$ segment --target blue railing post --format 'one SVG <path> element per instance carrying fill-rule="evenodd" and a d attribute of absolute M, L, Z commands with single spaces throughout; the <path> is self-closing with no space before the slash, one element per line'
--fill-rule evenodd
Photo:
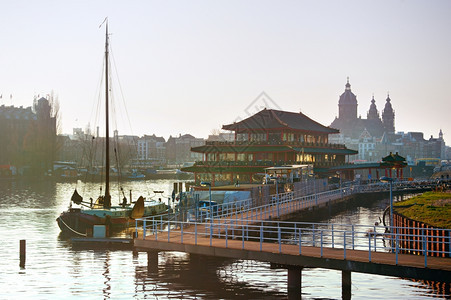
<path fill-rule="evenodd" d="M 312 239 L 313 247 L 317 246 L 316 245 L 316 241 L 315 243 L 316 238 L 315 233 L 315 224 L 313 224 L 312 227 Z"/>
<path fill-rule="evenodd" d="M 146 219 L 144 219 L 143 222 L 143 239 L 145 239 L 146 235 Z"/>
<path fill-rule="evenodd" d="M 168 243 L 170 240 L 170 220 L 168 220 Z"/>
<path fill-rule="evenodd" d="M 352 225 L 352 247 L 353 251 L 355 247 L 355 236 L 354 225 Z"/>
<path fill-rule="evenodd" d="M 244 226 L 245 225 L 241 224 L 242 232 L 242 249 L 244 249 L 244 246 L 245 242 L 244 244 L 245 238 L 244 240 L 245 232 L 244 234 L 245 230 Z"/>
<path fill-rule="evenodd" d="M 183 233 L 184 225 L 185 224 L 181 223 L 181 244 L 183 244 Z"/>
<path fill-rule="evenodd" d="M 319 256 L 323 257 L 323 230 L 321 230 L 320 233 L 320 241 L 321 245 L 320 250 L 321 255 Z"/>
<path fill-rule="evenodd" d="M 263 226 L 260 226 L 260 251 L 262 251 L 263 236 Z"/>
<path fill-rule="evenodd" d="M 369 241 L 368 239 L 369 251 L 369 262 L 371 262 L 371 236 L 369 235 L 368 237 Z"/>
<path fill-rule="evenodd" d="M 334 248 L 334 224 L 332 224 L 331 228 L 332 226 L 332 248 Z"/>
<path fill-rule="evenodd" d="M 197 226 L 197 221 L 195 224 L 195 245 L 197 245 L 197 233 L 198 235 Z"/>
<path fill-rule="evenodd" d="M 344 259 L 346 259 L 346 231 L 344 231 L 343 242 L 344 255 Z"/>
<path fill-rule="evenodd" d="M 302 250 L 302 241 L 301 234 L 302 230 L 300 227 L 299 232 L 299 254 L 301 254 Z"/>
<path fill-rule="evenodd" d="M 213 224 L 210 224 L 210 246 L 212 246 L 212 242 L 213 230 Z"/>
<path fill-rule="evenodd" d="M 278 227 L 278 235 L 279 249 L 279 253 L 281 253 L 281 229 L 282 228 Z"/>

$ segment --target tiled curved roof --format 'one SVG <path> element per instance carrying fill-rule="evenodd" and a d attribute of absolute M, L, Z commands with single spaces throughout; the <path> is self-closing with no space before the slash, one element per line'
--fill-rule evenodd
<path fill-rule="evenodd" d="M 304 114 L 270 109 L 264 109 L 256 114 L 239 122 L 233 123 L 234 124 L 223 125 L 222 129 L 235 131 L 238 130 L 272 129 L 286 128 L 305 131 L 307 132 L 326 133 L 326 134 L 333 133 L 338 133 L 339 131 L 323 125 L 311 119 Z"/>

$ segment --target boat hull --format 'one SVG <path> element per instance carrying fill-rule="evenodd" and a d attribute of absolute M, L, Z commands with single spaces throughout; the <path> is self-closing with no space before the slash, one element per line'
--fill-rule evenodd
<path fill-rule="evenodd" d="M 136 222 L 135 219 L 131 218 L 131 210 L 127 213 L 125 213 L 121 216 L 116 216 L 109 214 L 102 217 L 91 213 L 87 213 L 79 208 L 70 208 L 69 210 L 62 213 L 56 220 L 60 229 L 64 235 L 77 236 L 88 236 L 92 234 L 93 226 L 96 225 L 105 225 L 109 234 L 131 227 L 135 226 Z M 145 206 L 143 217 L 147 217 L 166 214 L 168 209 L 163 205 L 157 205 L 153 206 Z"/>
<path fill-rule="evenodd" d="M 61 230 L 64 234 L 75 235 L 89 235 L 92 231 L 94 225 L 106 225 L 109 231 L 120 230 L 134 225 L 136 221 L 128 217 L 113 217 L 111 218 L 101 217 L 84 213 L 80 210 L 74 210 L 70 209 L 62 213 L 57 219 L 57 223 Z"/>

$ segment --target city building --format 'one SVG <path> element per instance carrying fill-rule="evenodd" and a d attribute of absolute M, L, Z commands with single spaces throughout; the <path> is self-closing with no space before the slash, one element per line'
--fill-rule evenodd
<path fill-rule="evenodd" d="M 33 107 L 26 107 L 28 108 L 1 105 L 0 108 L 0 165 L 12 165 L 18 168 L 18 173 L 23 175 L 32 174 L 42 174 L 52 167 L 52 163 L 56 155 L 56 118 L 53 113 L 51 103 L 47 98 L 42 97 L 34 99 Z"/>
<path fill-rule="evenodd" d="M 165 165 L 166 161 L 166 148 L 165 144 L 166 142 L 163 137 L 158 137 L 154 134 L 152 135 L 145 135 L 142 137 L 137 139 L 137 164 L 141 166 L 160 166 Z"/>
<path fill-rule="evenodd" d="M 182 165 L 185 163 L 194 162 L 202 159 L 202 154 L 191 152 L 191 148 L 201 146 L 205 144 L 205 140 L 201 138 L 197 138 L 189 134 L 185 134 L 178 137 L 172 137 L 171 135 L 166 143 L 166 158 L 167 164 L 176 165 Z"/>
<path fill-rule="evenodd" d="M 276 166 L 312 164 L 315 172 L 325 177 L 330 175 L 335 176 L 341 166 L 345 166 L 349 155 L 354 155 L 358 152 L 348 149 L 343 145 L 329 143 L 328 138 L 329 134 L 338 133 L 337 129 L 324 126 L 312 120 L 302 113 L 298 113 L 269 109 L 264 109 L 250 117 L 234 124 L 223 125 L 222 129 L 234 132 L 234 141 L 207 141 L 206 145 L 191 148 L 192 151 L 201 155 L 202 161 L 198 161 L 192 166 L 181 170 L 195 173 L 195 180 L 198 185 L 202 181 L 207 181 L 216 186 L 237 183 L 261 183 L 266 168 Z M 353 177 L 353 169 L 346 169 L 342 172 L 349 178 Z"/>
<path fill-rule="evenodd" d="M 395 133 L 395 113 L 393 109 L 389 95 L 387 97 L 384 109 L 382 113 L 382 119 L 379 115 L 376 104 L 376 100 L 372 96 L 371 104 L 366 119 L 362 118 L 357 113 L 358 104 L 356 95 L 351 90 L 351 86 L 348 79 L 346 84 L 344 93 L 340 95 L 338 104 L 339 110 L 339 114 L 331 124 L 330 127 L 339 129 L 340 133 L 340 136 L 334 138 L 343 139 L 338 141 L 346 143 L 346 138 L 351 140 L 359 139 L 363 132 L 365 131 L 372 137 L 380 138 L 385 133 Z"/>
<path fill-rule="evenodd" d="M 357 108 L 358 106 L 357 97 L 351 90 L 351 86 L 348 80 L 345 86 L 345 91 L 340 95 L 338 104 L 339 114 L 329 126 L 340 130 L 339 134 L 331 134 L 329 137 L 329 143 L 345 144 L 347 148 L 356 149 L 360 152 L 351 159 L 354 163 L 378 162 L 390 152 L 394 153 L 398 152 L 406 159 L 409 165 L 415 165 L 417 161 L 427 158 L 447 159 L 447 152 L 441 129 L 438 138 L 431 137 L 430 139 L 426 140 L 421 132 L 395 132 L 395 112 L 391 103 L 391 99 L 388 95 L 384 107 L 381 118 L 373 95 L 366 119 L 357 116 Z"/>

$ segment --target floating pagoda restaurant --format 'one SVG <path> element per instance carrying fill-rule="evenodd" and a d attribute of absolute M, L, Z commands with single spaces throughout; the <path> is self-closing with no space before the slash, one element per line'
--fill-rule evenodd
<path fill-rule="evenodd" d="M 235 135 L 234 141 L 209 141 L 205 145 L 191 148 L 192 152 L 203 153 L 203 161 L 197 162 L 192 166 L 181 170 L 194 173 L 196 185 L 203 181 L 210 182 L 212 186 L 220 186 L 240 183 L 262 183 L 266 168 L 278 166 L 313 165 L 314 173 L 320 177 L 336 176 L 338 171 L 343 178 L 353 178 L 353 169 L 348 166 L 348 156 L 357 154 L 357 151 L 349 149 L 340 144 L 329 144 L 327 135 L 337 133 L 338 130 L 319 124 L 303 114 L 270 109 L 265 109 L 239 122 L 223 126 L 222 129 L 234 131 Z"/>

